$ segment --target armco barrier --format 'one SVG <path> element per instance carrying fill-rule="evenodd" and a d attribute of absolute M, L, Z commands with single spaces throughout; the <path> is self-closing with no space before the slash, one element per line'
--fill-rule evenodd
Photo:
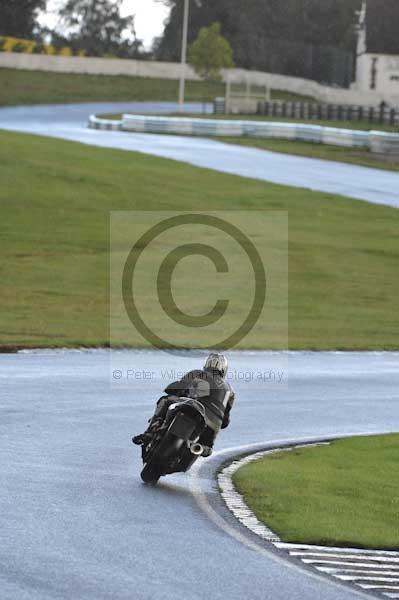
<path fill-rule="evenodd" d="M 117 121 L 99 118 L 92 115 L 89 119 L 89 127 L 100 129 L 144 133 L 161 133 L 168 134 L 198 136 L 271 138 L 304 141 L 353 148 L 367 148 L 376 153 L 393 154 L 399 155 L 399 134 L 371 131 L 354 130 L 325 127 L 314 125 L 289 123 L 212 119 L 175 117 L 145 115 L 124 114 L 121 120 Z"/>

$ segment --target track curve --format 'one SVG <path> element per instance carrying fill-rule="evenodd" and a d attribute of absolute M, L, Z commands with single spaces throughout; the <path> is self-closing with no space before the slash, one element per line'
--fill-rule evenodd
<path fill-rule="evenodd" d="M 139 451 L 130 444 L 131 433 L 141 430 L 173 369 L 188 370 L 199 365 L 199 357 L 188 353 L 185 358 L 153 351 L 41 352 L 0 355 L 0 454 L 3 462 L 0 472 L 0 586 L 2 600 L 77 598 L 85 600 L 112 599 L 164 600 L 179 597 L 241 600 L 250 591 L 251 600 L 315 599 L 342 600 L 358 597 L 355 593 L 292 568 L 271 553 L 259 553 L 221 530 L 198 506 L 198 497 L 193 491 L 193 476 L 200 485 L 200 492 L 210 504 L 218 498 L 211 461 L 203 461 L 201 472 L 164 478 L 156 489 L 143 486 L 139 477 Z M 269 440 L 363 432 L 399 430 L 399 353 L 282 353 L 232 352 L 230 357 L 232 382 L 238 395 L 231 426 L 218 438 L 217 451 Z M 111 381 L 112 369 L 153 370 L 153 376 L 145 382 L 139 379 Z M 283 384 L 272 378 L 255 379 L 251 373 L 284 373 Z"/>
<path fill-rule="evenodd" d="M 97 146 L 135 151 L 186 162 L 197 166 L 271 182 L 335 194 L 399 208 L 399 173 L 347 164 L 288 155 L 227 144 L 215 140 L 167 135 L 136 134 L 113 131 L 88 130 L 87 123 L 90 114 L 122 112 L 150 112 L 165 113 L 177 111 L 177 105 L 173 103 L 131 103 L 96 103 L 5 108 L 0 109 L 0 128 L 60 138 Z M 186 111 L 201 111 L 201 104 L 186 104 Z"/>
<path fill-rule="evenodd" d="M 197 368 L 199 359 L 188 354 L 185 359 L 153 352 L 42 352 L 0 356 L 0 454 L 3 462 L 0 472 L 0 587 L 2 600 L 107 599 L 167 600 L 178 597 L 212 600 L 240 600 L 250 592 L 251 600 L 309 600 L 322 597 L 326 600 L 343 600 L 359 597 L 353 592 L 284 565 L 273 554 L 257 552 L 217 527 L 198 506 L 198 496 L 193 491 L 193 475 L 167 477 L 155 490 L 141 485 L 139 452 L 130 446 L 130 435 L 142 429 L 168 377 L 162 370 Z M 284 438 L 399 430 L 399 353 L 286 353 L 232 353 L 232 367 L 239 400 L 234 410 L 232 426 L 218 439 L 219 450 L 258 442 L 263 439 L 280 440 Z M 88 114 L 132 110 L 166 112 L 176 110 L 175 104 L 111 104 L 0 108 L 0 128 L 62 138 L 99 146 L 135 150 L 241 175 L 335 193 L 399 207 L 399 174 L 313 160 L 230 146 L 211 140 L 91 131 L 85 127 Z M 155 369 L 153 378 L 145 382 L 139 379 L 110 383 L 111 368 L 132 369 Z M 217 493 L 210 461 L 196 480 L 202 496 L 213 503 Z M 249 377 L 251 371 L 284 373 L 282 385 L 273 379 L 256 380 Z"/>

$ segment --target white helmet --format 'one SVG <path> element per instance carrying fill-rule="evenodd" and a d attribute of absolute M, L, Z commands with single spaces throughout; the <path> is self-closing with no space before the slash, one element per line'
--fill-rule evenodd
<path fill-rule="evenodd" d="M 208 357 L 205 364 L 205 369 L 213 370 L 218 371 L 223 378 L 226 376 L 228 368 L 228 362 L 226 358 L 223 354 L 211 353 Z"/>

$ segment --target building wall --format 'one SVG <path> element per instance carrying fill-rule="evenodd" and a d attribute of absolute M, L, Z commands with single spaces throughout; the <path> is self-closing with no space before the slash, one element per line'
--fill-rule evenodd
<path fill-rule="evenodd" d="M 68 73 L 78 73 L 110 75 L 121 75 L 168 79 L 178 79 L 181 71 L 180 63 L 101 58 L 79 57 L 70 57 L 0 52 L 0 67 L 41 71 L 50 71 Z M 321 102 L 341 104 L 352 104 L 366 106 L 376 106 L 383 100 L 399 107 L 399 81 L 390 80 L 390 91 L 381 91 L 379 86 L 375 92 L 357 85 L 350 90 L 324 86 L 315 81 L 288 76 L 241 69 L 233 69 L 223 72 L 224 80 L 228 75 L 232 81 L 241 82 L 248 81 L 255 85 L 268 85 L 272 88 L 312 97 Z M 189 66 L 185 66 L 186 75 L 189 80 L 198 80 L 198 77 Z M 386 63 L 384 73 L 399 74 L 391 68 L 391 63 Z M 361 61 L 361 73 L 367 73 L 367 61 Z M 381 82 L 386 81 L 387 75 L 380 74 Z M 359 81 L 368 81 L 365 74 L 360 77 Z"/>
<path fill-rule="evenodd" d="M 358 58 L 357 67 L 356 88 L 357 90 L 366 92 L 374 90 L 379 93 L 387 96 L 394 95 L 399 96 L 399 55 L 390 55 L 372 54 L 366 53 Z"/>
<path fill-rule="evenodd" d="M 354 87 L 350 89 L 334 88 L 320 84 L 316 81 L 283 75 L 266 73 L 257 71 L 247 71 L 243 69 L 232 69 L 228 71 L 231 81 L 245 81 L 248 79 L 253 85 L 269 85 L 272 89 L 288 91 L 289 92 L 312 97 L 319 101 L 334 104 L 343 104 L 365 106 L 377 106 L 383 101 L 395 106 L 399 106 L 399 84 L 396 93 L 385 93 L 378 90 L 364 90 Z M 225 79 L 228 72 L 224 72 Z"/>

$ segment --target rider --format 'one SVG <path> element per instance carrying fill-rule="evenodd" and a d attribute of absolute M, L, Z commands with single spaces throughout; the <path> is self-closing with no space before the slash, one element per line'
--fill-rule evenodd
<path fill-rule="evenodd" d="M 179 381 L 169 384 L 164 390 L 167 395 L 162 397 L 158 400 L 155 412 L 146 431 L 132 438 L 133 443 L 140 445 L 144 444 L 151 440 L 153 435 L 163 423 L 169 406 L 179 401 L 179 399 L 190 398 L 198 400 L 204 406 L 208 424 L 199 441 L 204 445 L 202 456 L 210 456 L 215 439 L 219 430 L 228 427 L 230 420 L 230 413 L 235 397 L 233 389 L 225 379 L 228 367 L 227 359 L 223 354 L 211 353 L 208 357 L 203 369 L 190 371 Z"/>

